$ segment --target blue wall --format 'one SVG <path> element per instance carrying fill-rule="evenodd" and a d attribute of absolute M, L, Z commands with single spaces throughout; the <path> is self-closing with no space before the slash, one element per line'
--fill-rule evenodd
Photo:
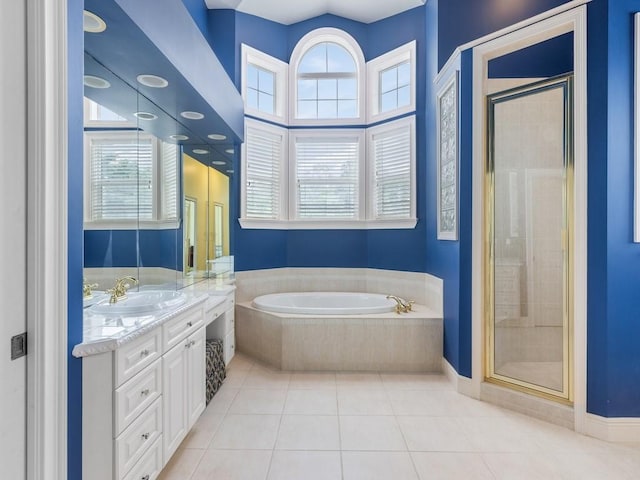
<path fill-rule="evenodd" d="M 68 223 L 67 227 L 68 243 L 67 260 L 68 276 L 67 285 L 68 289 L 67 352 L 67 416 L 67 464 L 69 480 L 82 480 L 82 361 L 72 356 L 71 352 L 74 346 L 83 340 L 82 286 L 83 268 L 83 138 L 83 73 L 84 52 L 83 13 L 84 4 L 82 0 L 69 0 L 67 8 L 68 50 L 68 145 Z M 56 322 L 63 319 L 51 319 Z"/>
<path fill-rule="evenodd" d="M 573 49 L 574 34 L 570 32 L 497 58 L 489 61 L 488 70 L 488 78 L 540 78 L 553 77 L 573 71 L 574 60 Z"/>
<path fill-rule="evenodd" d="M 588 411 L 607 417 L 639 417 L 640 412 L 640 304 L 637 300 L 640 281 L 640 245 L 633 243 L 633 103 L 633 13 L 640 10 L 640 0 L 594 0 L 588 7 L 588 58 L 589 186 L 588 209 L 589 213 L 588 252 Z"/>
<path fill-rule="evenodd" d="M 182 257 L 179 251 L 182 244 L 182 229 L 172 229 L 152 230 L 144 229 L 140 230 L 84 230 L 84 266 L 89 268 L 100 267 L 161 267 L 176 270 L 182 270 Z"/>
<path fill-rule="evenodd" d="M 438 21 L 439 30 L 438 37 L 438 67 L 441 68 L 456 48 L 466 43 L 541 13 L 568 2 L 568 0 L 447 0 L 439 2 Z"/>
<path fill-rule="evenodd" d="M 222 64 L 240 89 L 241 81 L 240 45 L 244 43 L 286 62 L 300 39 L 310 31 L 323 27 L 333 27 L 342 29 L 354 37 L 361 47 L 367 61 L 413 40 L 417 40 L 418 69 L 417 74 L 417 173 L 418 177 L 417 200 L 418 225 L 415 229 L 374 231 L 360 230 L 294 230 L 290 231 L 241 229 L 236 216 L 232 217 L 233 247 L 237 271 L 291 266 L 342 267 L 367 267 L 411 271 L 425 271 L 426 194 L 427 196 L 425 140 L 421 133 L 425 130 L 426 68 L 423 60 L 426 54 L 425 38 L 424 7 L 418 8 L 368 25 L 332 15 L 324 15 L 289 26 L 229 10 L 209 11 L 210 42 Z M 232 205 L 236 212 L 240 212 L 240 174 L 232 177 Z M 233 48 L 228 44 L 233 39 Z"/>

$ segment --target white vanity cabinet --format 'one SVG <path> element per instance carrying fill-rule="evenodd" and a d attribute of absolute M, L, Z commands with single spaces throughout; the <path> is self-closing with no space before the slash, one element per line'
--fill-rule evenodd
<path fill-rule="evenodd" d="M 172 456 L 188 432 L 205 408 L 205 331 L 202 324 L 195 333 L 184 338 L 176 345 L 163 355 L 164 411 L 164 456 L 168 459 Z"/>
<path fill-rule="evenodd" d="M 140 335 L 136 333 L 108 351 L 86 349 L 83 360 L 83 478 L 94 480 L 154 480 L 180 444 L 205 408 L 205 302 L 200 300 Z M 218 301 L 214 308 L 221 316 L 224 306 Z"/>
<path fill-rule="evenodd" d="M 225 297 L 224 301 L 221 306 L 214 308 L 207 307 L 205 317 L 207 325 L 206 336 L 209 339 L 217 338 L 223 340 L 223 349 L 225 365 L 229 363 L 235 354 L 235 287 L 230 287 L 211 296 L 212 302 L 221 296 Z"/>

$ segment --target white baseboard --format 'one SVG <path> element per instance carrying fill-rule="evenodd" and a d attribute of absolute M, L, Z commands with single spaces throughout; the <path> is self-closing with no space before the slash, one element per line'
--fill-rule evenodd
<path fill-rule="evenodd" d="M 640 418 L 620 417 L 622 418 L 609 418 L 587 413 L 585 419 L 585 434 L 602 440 L 616 442 L 640 442 Z"/>
<path fill-rule="evenodd" d="M 442 361 L 442 369 L 447 378 L 458 393 L 474 398 L 480 398 L 475 392 L 475 389 L 473 385 L 472 379 L 459 375 L 453 366 L 443 356 Z"/>

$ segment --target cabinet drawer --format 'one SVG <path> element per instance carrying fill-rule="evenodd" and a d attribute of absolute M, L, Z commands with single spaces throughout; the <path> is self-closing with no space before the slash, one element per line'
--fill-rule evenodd
<path fill-rule="evenodd" d="M 155 480 L 159 475 L 163 467 L 162 448 L 162 436 L 160 436 L 151 447 L 124 478 L 124 480 Z"/>
<path fill-rule="evenodd" d="M 115 360 L 116 364 L 116 387 L 118 387 L 159 358 L 162 354 L 161 337 L 161 329 L 158 328 L 147 334 L 116 350 Z"/>
<path fill-rule="evenodd" d="M 220 305 L 206 312 L 206 324 L 209 325 L 215 321 L 219 316 L 223 314 L 224 310 L 222 309 L 222 305 Z"/>
<path fill-rule="evenodd" d="M 158 359 L 151 365 L 126 382 L 115 391 L 115 436 L 119 435 L 132 421 L 161 395 L 162 389 L 161 361 Z"/>
<path fill-rule="evenodd" d="M 115 441 L 116 461 L 116 471 L 118 479 L 122 479 L 151 447 L 155 441 L 161 437 L 162 431 L 162 398 L 160 397 L 127 428 L 124 431 Z"/>
<path fill-rule="evenodd" d="M 223 348 L 224 350 L 224 358 L 225 364 L 228 364 L 233 357 L 235 353 L 235 331 L 233 330 L 225 336 Z"/>
<path fill-rule="evenodd" d="M 189 335 L 198 330 L 203 324 L 203 308 L 197 308 L 187 313 L 179 316 L 165 323 L 163 327 L 164 337 L 164 352 L 166 352 L 176 345 Z"/>

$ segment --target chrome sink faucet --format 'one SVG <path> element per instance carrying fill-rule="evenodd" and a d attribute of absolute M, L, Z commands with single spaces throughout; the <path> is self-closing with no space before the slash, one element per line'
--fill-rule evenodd
<path fill-rule="evenodd" d="M 402 313 L 406 313 L 412 310 L 412 305 L 416 302 L 412 301 L 408 301 L 397 296 L 393 295 L 387 295 L 386 298 L 388 299 L 392 299 L 396 301 L 395 312 L 398 314 Z"/>
<path fill-rule="evenodd" d="M 133 285 L 138 284 L 138 280 L 131 276 L 126 276 L 116 280 L 115 285 L 112 289 L 107 290 L 107 293 L 111 294 L 110 298 L 109 303 L 114 304 L 123 299 L 127 297 L 127 290 Z"/>

